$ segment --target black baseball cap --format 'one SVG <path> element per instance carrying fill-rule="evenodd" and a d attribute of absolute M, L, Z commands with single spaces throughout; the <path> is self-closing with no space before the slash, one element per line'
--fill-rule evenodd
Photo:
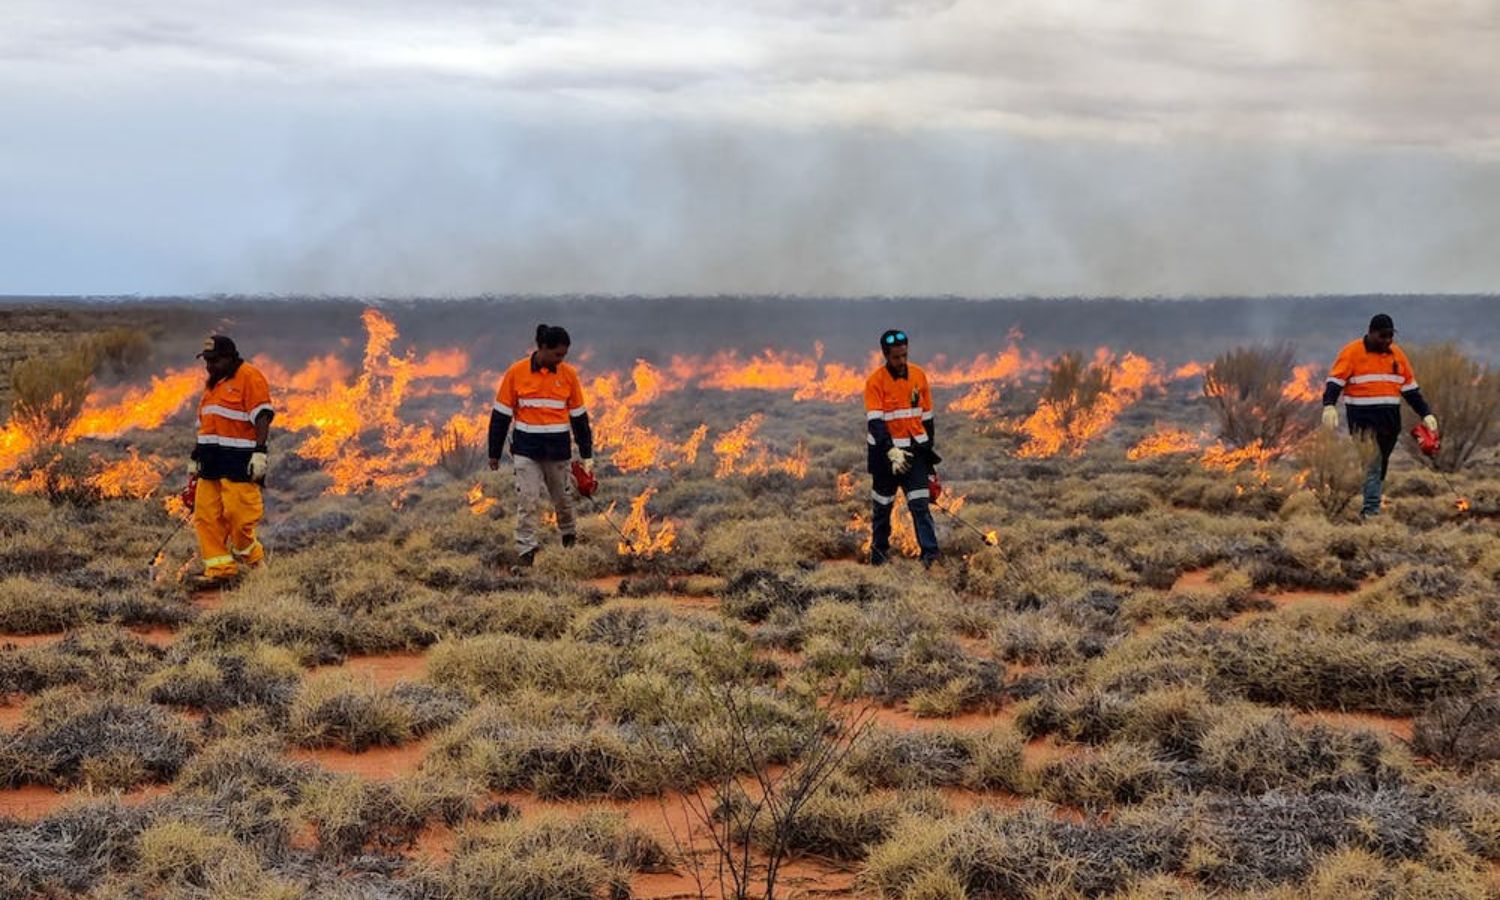
<path fill-rule="evenodd" d="M 1369 324 L 1369 333 L 1379 333 L 1389 331 L 1393 333 L 1395 330 L 1393 320 L 1390 315 L 1382 313 L 1372 317 Z"/>
<path fill-rule="evenodd" d="M 205 359 L 237 356 L 237 348 L 233 340 L 226 336 L 215 334 L 205 339 L 202 350 L 196 357 Z"/>
<path fill-rule="evenodd" d="M 908 336 L 904 330 L 896 329 L 889 329 L 882 334 L 879 344 L 882 349 L 900 345 L 904 345 L 908 344 Z"/>

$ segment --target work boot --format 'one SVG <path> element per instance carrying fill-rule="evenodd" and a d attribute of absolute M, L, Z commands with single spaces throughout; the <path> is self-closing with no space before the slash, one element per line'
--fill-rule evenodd
<path fill-rule="evenodd" d="M 194 591 L 224 590 L 234 587 L 240 580 L 240 575 L 211 576 L 201 573 L 187 577 L 185 584 L 189 590 Z"/>
<path fill-rule="evenodd" d="M 534 548 L 521 554 L 518 558 L 516 563 L 510 567 L 510 574 L 514 576 L 520 576 L 525 575 L 527 570 L 533 567 L 537 550 Z"/>
<path fill-rule="evenodd" d="M 566 548 L 570 548 L 576 545 L 577 541 L 577 537 L 576 534 L 564 534 L 561 538 L 562 547 Z"/>

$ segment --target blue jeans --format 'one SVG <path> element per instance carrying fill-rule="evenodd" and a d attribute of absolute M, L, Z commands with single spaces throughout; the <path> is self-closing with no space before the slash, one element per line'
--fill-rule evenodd
<path fill-rule="evenodd" d="M 931 562 L 938 557 L 939 551 L 934 522 L 928 499 L 928 464 L 919 456 L 914 456 L 911 468 L 902 475 L 893 474 L 888 467 L 872 473 L 872 534 L 871 565 L 881 565 L 889 559 L 890 550 L 891 518 L 898 488 L 904 492 L 911 515 L 923 562 Z"/>
<path fill-rule="evenodd" d="M 1399 435 L 1363 430 L 1357 430 L 1352 432 L 1357 439 L 1371 439 L 1377 452 L 1373 453 L 1367 465 L 1363 487 L 1361 516 L 1365 518 L 1380 515 L 1384 480 L 1387 474 L 1389 458 L 1397 442 Z"/>

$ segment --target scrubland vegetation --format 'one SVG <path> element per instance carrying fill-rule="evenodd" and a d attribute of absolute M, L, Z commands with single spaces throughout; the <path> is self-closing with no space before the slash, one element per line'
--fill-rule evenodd
<path fill-rule="evenodd" d="M 272 561 L 222 597 L 190 597 L 171 577 L 192 552 L 184 534 L 162 579 L 146 579 L 146 557 L 173 522 L 158 499 L 77 504 L 0 491 L 0 682 L 10 714 L 0 734 L 0 794 L 65 793 L 42 811 L 0 815 L 0 894 L 22 897 L 580 898 L 689 894 L 793 897 L 812 887 L 892 900 L 1070 896 L 1299 898 L 1495 896 L 1500 849 L 1500 459 L 1483 439 L 1453 477 L 1474 508 L 1461 514 L 1437 475 L 1402 454 L 1393 459 L 1386 516 L 1358 526 L 1347 504 L 1359 455 L 1348 443 L 1300 443 L 1305 411 L 1264 385 L 1243 395 L 1286 414 L 1269 432 L 1217 415 L 1196 386 L 1147 391 L 1076 455 L 1026 459 L 1005 429 L 1049 397 L 1083 420 L 1110 380 L 1075 356 L 1052 367 L 1074 386 L 1002 385 L 1000 404 L 976 420 L 940 410 L 944 478 L 964 520 L 999 533 L 998 547 L 938 513 L 945 559 L 929 574 L 908 557 L 878 570 L 860 564 L 869 506 L 857 409 L 766 392 L 674 394 L 648 407 L 653 430 L 682 437 L 705 419 L 728 429 L 751 410 L 769 413 L 760 438 L 774 455 L 806 448 L 806 474 L 773 468 L 715 478 L 716 460 L 627 474 L 599 465 L 616 522 L 648 486 L 650 515 L 677 528 L 669 550 L 631 555 L 603 518 L 585 513 L 577 548 L 547 544 L 528 576 L 514 578 L 509 473 L 483 474 L 457 434 L 427 475 L 400 490 L 322 496 L 328 474 L 290 451 L 277 454 L 264 535 Z M 1208 431 L 1233 424 L 1237 445 L 1286 445 L 1279 456 L 1216 468 L 1193 452 L 1129 459 L 1126 450 L 1160 422 Z M 185 442 L 172 428 L 130 435 L 131 444 L 165 453 Z M 1234 392 L 1236 356 L 1216 371 L 1221 398 Z M 388 773 L 360 769 L 383 754 L 400 762 Z M 474 484 L 499 504 L 475 505 Z"/>

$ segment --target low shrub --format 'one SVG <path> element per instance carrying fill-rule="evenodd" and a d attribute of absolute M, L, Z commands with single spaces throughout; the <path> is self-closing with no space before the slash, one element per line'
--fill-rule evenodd
<path fill-rule="evenodd" d="M 311 677 L 304 682 L 292 702 L 288 716 L 287 735 L 292 742 L 305 747 L 339 747 L 355 753 L 373 746 L 391 746 L 403 743 L 413 735 L 413 722 L 408 706 L 396 699 L 390 691 L 344 673 L 336 671 Z"/>
<path fill-rule="evenodd" d="M 0 742 L 0 781 L 9 784 L 30 782 L 66 787 L 86 783 L 96 788 L 129 788 L 141 783 L 170 781 L 197 749 L 197 739 L 186 725 L 157 706 L 110 695 L 90 696 L 65 688 L 39 696 L 27 709 L 25 719 L 17 731 Z"/>

